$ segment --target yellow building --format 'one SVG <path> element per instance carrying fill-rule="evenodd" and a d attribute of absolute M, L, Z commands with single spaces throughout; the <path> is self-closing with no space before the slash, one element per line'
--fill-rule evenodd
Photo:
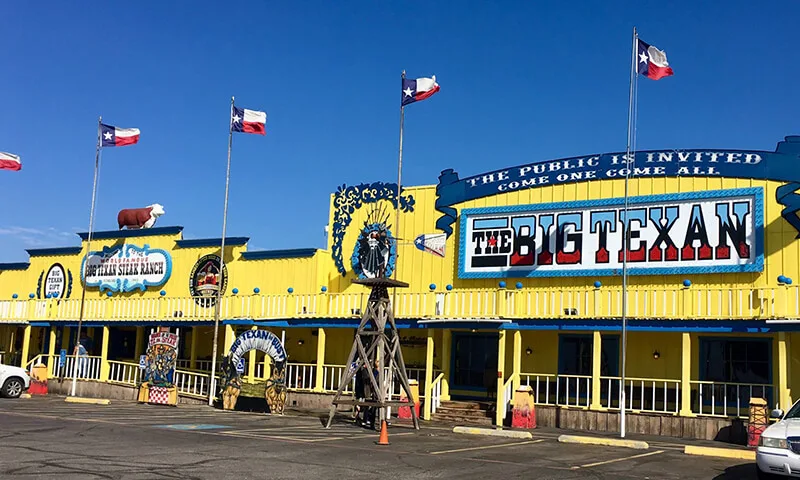
<path fill-rule="evenodd" d="M 51 375 L 58 376 L 70 365 L 59 367 L 59 352 L 76 344 L 75 331 L 81 311 L 94 369 L 80 375 L 90 380 L 131 383 L 149 329 L 167 325 L 180 334 L 179 388 L 184 395 L 207 396 L 216 288 L 223 288 L 219 348 L 222 356 L 240 331 L 262 327 L 283 335 L 289 358 L 287 381 L 291 390 L 323 394 L 336 389 L 368 291 L 351 281 L 360 276 L 391 275 L 411 285 L 395 294 L 395 312 L 411 377 L 419 380 L 427 418 L 458 414 L 458 400 L 487 401 L 494 422 L 504 422 L 513 390 L 529 384 L 543 419 L 557 409 L 576 415 L 604 414 L 609 430 L 620 407 L 623 354 L 626 350 L 624 386 L 628 408 L 636 413 L 680 420 L 745 417 L 751 396 L 785 409 L 791 404 L 793 379 L 800 378 L 799 356 L 792 353 L 800 310 L 800 291 L 792 282 L 800 276 L 800 229 L 797 164 L 800 154 L 800 137 L 788 137 L 773 151 L 712 149 L 639 152 L 630 160 L 623 154 L 602 154 L 536 162 L 463 178 L 452 170 L 444 170 L 434 186 L 404 187 L 397 203 L 396 184 L 376 183 L 342 187 L 331 196 L 327 249 L 248 251 L 246 238 L 226 238 L 224 272 L 219 272 L 220 239 L 183 239 L 182 227 L 95 232 L 89 253 L 85 233 L 75 247 L 28 250 L 30 263 L 0 265 L 0 345 L 3 361 L 23 365 L 49 357 Z M 270 361 L 251 351 L 245 372 L 249 379 L 265 377 Z M 627 349 L 623 349 L 621 331 L 623 315 L 627 326 Z M 625 202 L 625 173 L 630 175 L 628 196 Z M 623 263 L 627 274 L 627 289 L 623 290 Z"/>

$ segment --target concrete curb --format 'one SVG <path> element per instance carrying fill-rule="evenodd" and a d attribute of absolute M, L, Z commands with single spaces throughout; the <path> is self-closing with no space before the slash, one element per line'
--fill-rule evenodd
<path fill-rule="evenodd" d="M 24 399 L 28 399 L 32 398 L 31 394 L 27 393 L 24 393 L 20 394 L 19 398 Z"/>
<path fill-rule="evenodd" d="M 480 435 L 498 437 L 521 439 L 532 439 L 533 437 L 531 433 L 526 431 L 506 430 L 485 428 L 469 427 L 458 426 L 453 428 L 453 433 L 469 434 L 474 435 Z"/>
<path fill-rule="evenodd" d="M 566 435 L 560 435 L 558 438 L 558 442 L 563 443 L 586 444 L 606 446 L 622 447 L 636 449 L 649 449 L 649 444 L 643 441 L 629 440 L 611 438 L 586 436 Z"/>
<path fill-rule="evenodd" d="M 710 456 L 724 458 L 756 461 L 755 460 L 755 451 L 738 449 L 727 448 L 709 447 L 693 446 L 687 445 L 684 449 L 684 453 L 689 455 Z"/>
<path fill-rule="evenodd" d="M 85 398 L 81 397 L 73 397 L 69 396 L 65 398 L 65 402 L 70 403 L 90 404 L 103 405 L 108 405 L 111 403 L 110 400 L 106 399 Z"/>

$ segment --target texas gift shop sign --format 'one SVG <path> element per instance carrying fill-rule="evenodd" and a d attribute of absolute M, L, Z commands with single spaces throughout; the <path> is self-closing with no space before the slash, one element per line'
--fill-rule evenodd
<path fill-rule="evenodd" d="M 625 245 L 625 211 L 623 198 L 473 209 L 461 211 L 459 278 L 590 276 L 620 274 L 622 267 Z M 628 204 L 629 231 L 627 244 L 629 273 L 633 275 L 750 272 L 763 270 L 763 193 L 761 187 L 727 190 L 630 197 Z"/>
<path fill-rule="evenodd" d="M 82 281 L 86 287 L 99 287 L 100 291 L 129 292 L 137 289 L 143 291 L 152 286 L 160 286 L 166 283 L 171 274 L 172 260 L 169 253 L 161 249 L 150 249 L 148 245 L 141 247 L 129 244 L 124 244 L 116 247 L 105 248 L 100 252 L 94 251 L 89 253 L 82 265 L 81 272 Z"/>

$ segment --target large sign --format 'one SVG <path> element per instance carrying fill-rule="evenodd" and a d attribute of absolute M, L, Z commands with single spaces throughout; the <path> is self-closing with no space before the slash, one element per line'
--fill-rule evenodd
<path fill-rule="evenodd" d="M 623 238 L 628 238 L 628 272 L 633 275 L 740 272 L 762 271 L 763 267 L 763 194 L 760 188 L 741 189 L 634 197 L 629 198 L 627 218 L 630 230 L 626 236 L 624 198 L 474 209 L 465 209 L 461 216 L 459 278 L 586 276 L 616 275 L 621 273 L 625 252 Z"/>
<path fill-rule="evenodd" d="M 536 162 L 477 175 L 461 179 L 453 169 L 442 170 L 437 187 L 436 210 L 442 214 L 436 223 L 437 229 L 451 236 L 458 213 L 454 206 L 466 201 L 509 192 L 544 186 L 586 181 L 623 178 L 628 174 L 631 178 L 662 177 L 724 177 L 771 180 L 789 182 L 776 190 L 776 201 L 785 207 L 780 214 L 800 233 L 800 193 L 796 193 L 800 188 L 800 136 L 791 136 L 778 143 L 775 152 L 731 150 L 723 149 L 642 151 L 628 157 L 626 153 L 611 153 Z"/>
<path fill-rule="evenodd" d="M 104 247 L 102 252 L 92 252 L 85 258 L 81 267 L 81 277 L 85 287 L 98 287 L 101 291 L 105 290 L 127 292 L 138 289 L 144 291 L 147 287 L 164 285 L 169 278 L 171 273 L 172 262 L 170 254 L 164 250 L 158 249 L 152 249 L 147 245 L 140 247 L 128 244 L 110 248 Z"/>
<path fill-rule="evenodd" d="M 217 295 L 224 294 L 227 281 L 227 266 L 223 264 L 220 272 L 220 266 L 221 260 L 219 256 L 211 254 L 212 255 L 205 255 L 196 262 L 190 274 L 190 281 L 189 286 L 190 294 L 194 299 L 197 304 L 203 307 L 213 307 L 216 302 Z"/>
<path fill-rule="evenodd" d="M 69 298 L 72 290 L 72 275 L 70 271 L 65 269 L 60 263 L 54 263 L 48 270 L 41 273 L 38 281 L 37 290 L 37 298 Z"/>
<path fill-rule="evenodd" d="M 232 345 L 229 353 L 233 365 L 237 365 L 244 354 L 254 349 L 264 352 L 272 358 L 276 364 L 285 362 L 287 357 L 286 352 L 280 339 L 271 332 L 264 330 L 247 330 L 236 339 Z"/>
<path fill-rule="evenodd" d="M 241 389 L 241 375 L 244 370 L 244 362 L 243 355 L 252 350 L 259 350 L 271 357 L 274 363 L 270 376 L 265 383 L 265 399 L 271 413 L 283 413 L 286 400 L 286 365 L 287 355 L 281 340 L 271 332 L 264 330 L 247 330 L 238 337 L 231 346 L 229 353 L 222 361 L 220 376 L 220 384 L 223 402 L 223 409 L 228 410 L 234 409 Z"/>

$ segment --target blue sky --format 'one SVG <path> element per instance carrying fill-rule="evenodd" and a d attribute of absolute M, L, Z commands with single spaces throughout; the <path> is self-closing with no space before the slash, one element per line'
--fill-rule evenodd
<path fill-rule="evenodd" d="M 403 184 L 434 184 L 441 169 L 453 167 L 463 176 L 538 160 L 625 149 L 631 28 L 637 25 L 642 39 L 666 51 L 676 76 L 656 82 L 640 81 L 638 140 L 639 149 L 712 147 L 772 150 L 783 136 L 800 133 L 800 63 L 796 62 L 798 2 L 733 2 L 658 1 L 494 2 L 326 2 L 94 2 L 79 9 L 69 2 L 12 2 L 4 7 L 0 133 L 0 150 L 22 155 L 22 172 L 0 171 L 5 206 L 0 223 L 0 262 L 26 261 L 25 248 L 78 245 L 77 231 L 87 231 L 98 114 L 109 124 L 143 130 L 139 145 L 104 150 L 98 195 L 97 230 L 115 229 L 118 209 L 161 203 L 167 212 L 158 225 L 183 225 L 185 238 L 220 237 L 230 95 L 236 95 L 238 106 L 268 111 L 267 137 L 239 134 L 234 137 L 228 235 L 250 236 L 250 249 L 324 247 L 329 195 L 340 184 L 396 180 L 400 73 L 405 68 L 411 77 L 436 75 L 442 92 L 406 109 Z"/>

